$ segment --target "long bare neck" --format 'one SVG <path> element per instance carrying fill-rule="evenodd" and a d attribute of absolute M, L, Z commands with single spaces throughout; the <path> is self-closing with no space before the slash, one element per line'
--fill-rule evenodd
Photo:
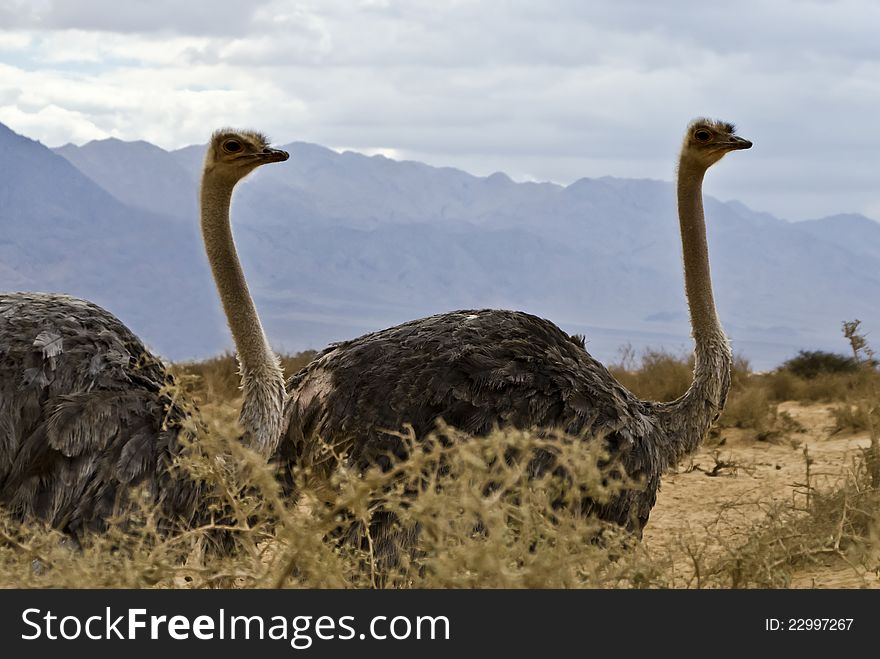
<path fill-rule="evenodd" d="M 702 184 L 706 168 L 683 154 L 679 164 L 677 192 L 684 267 L 685 286 L 695 347 L 694 377 L 691 386 L 681 398 L 661 407 L 662 421 L 667 428 L 670 444 L 666 447 L 668 464 L 673 464 L 698 447 L 723 407 L 730 384 L 731 350 L 717 315 L 712 288 L 702 194 Z"/>
<path fill-rule="evenodd" d="M 677 189 L 680 229 L 683 253 L 685 285 L 694 339 L 699 347 L 703 339 L 724 334 L 717 316 L 712 288 L 702 193 L 702 185 L 705 172 L 705 168 L 682 157 L 679 169 Z"/>
<path fill-rule="evenodd" d="M 230 223 L 230 204 L 235 181 L 204 172 L 201 190 L 201 226 L 204 243 L 214 279 L 236 347 L 244 396 L 240 416 L 240 422 L 245 433 L 245 440 L 253 448 L 265 454 L 272 453 L 280 437 L 284 403 L 286 398 L 284 378 L 277 357 L 270 348 L 246 282 L 237 254 Z"/>

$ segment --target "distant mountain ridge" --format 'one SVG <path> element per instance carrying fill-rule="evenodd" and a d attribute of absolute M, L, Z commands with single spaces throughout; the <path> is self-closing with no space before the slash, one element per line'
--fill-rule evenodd
<path fill-rule="evenodd" d="M 297 141 L 286 146 L 292 157 L 284 164 L 262 169 L 240 186 L 233 204 L 234 231 L 249 281 L 274 346 L 289 350 L 312 348 L 426 314 L 460 308 L 518 308 L 550 318 L 568 331 L 586 333 L 590 351 L 602 360 L 611 359 L 623 343 L 690 349 L 674 191 L 669 182 L 612 178 L 582 179 L 566 187 L 549 183 L 515 183 L 502 173 L 480 178 L 455 169 L 333 150 Z M 168 152 L 145 142 L 98 141 L 51 150 L 2 128 L 0 132 L 0 167 L 17 169 L 12 181 L 0 180 L 0 287 L 62 290 L 90 296 L 121 317 L 161 354 L 174 359 L 203 357 L 231 346 L 198 238 L 197 187 L 204 146 Z M 737 349 L 765 369 L 803 348 L 845 350 L 839 322 L 858 316 L 869 330 L 880 326 L 880 224 L 862 216 L 843 215 L 792 224 L 734 202 L 705 199 L 714 282 L 721 318 Z M 722 164 L 708 176 L 724 176 Z"/>
<path fill-rule="evenodd" d="M 213 304 L 209 271 L 199 244 L 198 226 L 129 206 L 96 184 L 65 159 L 40 144 L 0 126 L 0 284 L 0 291 L 23 290 L 62 292 L 93 300 L 123 319 L 146 340 L 166 355 L 199 354 L 205 340 L 218 349 L 225 339 L 221 317 Z"/>
<path fill-rule="evenodd" d="M 195 182 L 189 169 L 168 157 L 168 152 L 145 141 L 125 142 L 113 138 L 105 140 L 90 142 L 85 149 L 69 144 L 53 150 L 61 155 L 108 192 L 129 205 L 173 217 L 191 217 L 192 213 L 197 212 L 196 196 L 192 189 Z M 141 178 L 145 169 L 151 172 L 150 187 L 144 186 Z"/>

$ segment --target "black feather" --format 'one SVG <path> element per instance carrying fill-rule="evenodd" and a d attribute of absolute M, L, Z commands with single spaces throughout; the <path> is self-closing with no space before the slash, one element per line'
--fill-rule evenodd
<path fill-rule="evenodd" d="M 182 448 L 177 436 L 186 412 L 161 392 L 172 382 L 164 367 L 116 317 L 90 302 L 61 295 L 26 293 L 0 294 L 0 503 L 20 519 L 37 518 L 75 536 L 105 529 L 108 518 L 120 514 L 130 487 L 147 486 L 165 519 L 184 524 L 198 523 L 205 484 L 171 474 L 169 467 Z"/>
<path fill-rule="evenodd" d="M 655 500 L 664 464 L 655 441 L 661 430 L 654 426 L 653 404 L 636 399 L 584 350 L 584 337 L 571 337 L 549 321 L 522 312 L 483 310 L 452 312 L 424 318 L 331 346 L 288 381 L 291 397 L 290 422 L 276 457 L 290 469 L 298 464 L 326 470 L 334 468 L 323 453 L 321 439 L 333 442 L 359 470 L 384 461 L 386 455 L 403 453 L 402 441 L 393 433 L 410 424 L 420 440 L 436 429 L 439 420 L 477 436 L 489 433 L 494 427 L 511 426 L 521 429 L 556 428 L 586 439 L 603 436 L 630 476 L 645 483 L 642 489 L 624 489 L 607 503 L 584 500 L 584 509 L 640 533 Z"/>

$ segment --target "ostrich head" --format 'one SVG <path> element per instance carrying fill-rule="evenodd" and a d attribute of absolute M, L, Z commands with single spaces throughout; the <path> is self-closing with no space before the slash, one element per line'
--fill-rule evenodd
<path fill-rule="evenodd" d="M 289 156 L 287 152 L 269 147 L 267 137 L 259 132 L 224 128 L 214 132 L 207 150 L 204 173 L 237 181 L 243 178 L 260 165 L 288 160 Z"/>
<path fill-rule="evenodd" d="M 692 121 L 685 136 L 682 148 L 682 157 L 693 160 L 704 168 L 708 168 L 718 161 L 727 153 L 731 151 L 751 148 L 752 142 L 735 135 L 735 126 L 730 123 L 704 118 L 700 118 Z"/>

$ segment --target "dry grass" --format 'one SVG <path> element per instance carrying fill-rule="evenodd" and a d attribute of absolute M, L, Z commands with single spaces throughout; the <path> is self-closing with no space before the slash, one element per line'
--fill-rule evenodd
<path fill-rule="evenodd" d="M 617 528 L 577 514 L 568 481 L 552 474 L 530 478 L 527 459 L 536 449 L 552 449 L 568 477 L 601 498 L 603 490 L 598 451 L 585 452 L 577 441 L 537 439 L 524 433 L 498 433 L 480 442 L 467 441 L 450 430 L 451 445 L 412 446 L 411 459 L 386 473 L 374 469 L 362 475 L 340 470 L 323 489 L 302 488 L 298 501 L 283 496 L 270 467 L 238 443 L 203 433 L 197 450 L 180 467 L 215 486 L 213 500 L 205 501 L 232 522 L 208 525 L 170 537 L 160 535 L 151 507 L 134 497 L 134 512 L 104 535 L 91 537 L 81 549 L 73 549 L 56 531 L 0 519 L 0 577 L 7 587 L 321 587 L 565 587 L 632 585 L 625 561 L 616 563 L 610 558 L 623 554 L 629 539 Z M 369 534 L 363 544 L 338 541 L 341 529 L 371 518 L 379 508 L 394 515 L 401 533 L 420 528 L 412 554 L 404 553 L 396 569 L 382 570 Z M 229 556 L 204 551 L 217 531 L 233 534 L 236 550 Z M 648 583 L 640 570 L 637 584 Z M 309 475 L 296 474 L 303 484 Z"/>
<path fill-rule="evenodd" d="M 174 373 L 188 383 L 186 393 L 198 404 L 222 401 L 234 402 L 240 395 L 240 379 L 237 361 L 233 354 L 227 353 L 219 356 L 196 362 L 185 362 L 174 365 L 172 369 Z M 292 375 L 309 363 L 315 356 L 315 351 L 306 351 L 292 355 L 281 355 L 281 364 L 285 374 Z"/>
<path fill-rule="evenodd" d="M 746 528 L 746 532 L 733 535 L 715 534 L 712 550 L 705 544 L 702 551 L 690 552 L 694 562 L 693 574 L 698 575 L 703 587 L 744 588 L 777 588 L 790 586 L 793 573 L 806 567 L 839 561 L 851 568 L 854 575 L 876 574 L 880 567 L 880 491 L 871 487 L 865 460 L 855 457 L 850 466 L 831 487 L 818 488 L 811 473 L 811 457 L 804 451 L 804 479 L 797 486 L 795 499 L 789 502 L 755 502 L 747 505 L 762 507 L 762 514 Z M 715 524 L 722 525 L 725 518 L 743 513 L 733 506 L 720 512 Z"/>
<path fill-rule="evenodd" d="M 180 467 L 213 485 L 214 497 L 206 502 L 231 523 L 211 524 L 169 538 L 159 534 L 153 509 L 133 492 L 134 512 L 104 535 L 93 537 L 76 550 L 56 531 L 0 518 L 0 583 L 8 587 L 138 587 L 181 588 L 241 587 L 396 588 L 503 587 L 511 588 L 774 587 L 789 586 L 793 572 L 809 562 L 833 556 L 866 571 L 880 569 L 880 496 L 871 475 L 869 452 L 857 456 L 835 487 L 816 488 L 805 456 L 805 474 L 797 501 L 766 503 L 741 534 L 677 538 L 678 550 L 650 551 L 616 528 L 577 514 L 571 481 L 596 498 L 605 495 L 597 441 L 588 452 L 580 441 L 540 439 L 509 430 L 475 442 L 459 436 L 448 445 L 412 446 L 411 459 L 386 473 L 376 470 L 361 474 L 338 470 L 330 483 L 315 486 L 307 473 L 294 474 L 301 491 L 297 500 L 282 494 L 271 467 L 237 442 L 238 381 L 235 361 L 228 356 L 193 364 L 177 365 L 178 395 L 199 401 L 201 424 L 193 423 L 194 450 Z M 796 423 L 776 408 L 777 402 L 792 395 L 813 396 L 818 390 L 858 414 L 867 409 L 876 372 L 863 369 L 826 380 L 821 386 L 791 373 L 751 374 L 745 361 L 739 359 L 723 425 L 749 429 L 756 434 L 797 432 Z M 654 351 L 615 366 L 615 375 L 641 396 L 669 400 L 681 394 L 690 380 L 690 362 L 682 357 Z M 384 570 L 370 534 L 360 543 L 338 541 L 345 528 L 371 518 L 380 509 L 394 516 L 399 534 L 419 532 L 412 552 L 403 552 L 396 568 Z M 549 474 L 531 478 L 523 457 L 551 447 L 570 480 Z M 225 556 L 205 550 L 218 532 L 234 537 L 235 551 Z M 285 359 L 288 374 L 307 362 L 308 354 Z M 714 525 L 742 512 L 731 508 L 720 511 Z M 736 472 L 718 452 L 719 469 Z"/>
<path fill-rule="evenodd" d="M 731 387 L 725 409 L 718 423 L 719 427 L 750 429 L 761 440 L 799 431 L 797 425 L 789 416 L 778 412 L 778 404 L 787 401 L 810 403 L 817 402 L 833 404 L 838 431 L 869 431 L 872 419 L 878 419 L 878 410 L 867 401 L 877 400 L 880 389 L 880 375 L 872 356 L 859 362 L 856 358 L 815 351 L 803 353 L 770 373 L 752 373 L 746 359 L 737 356 L 734 361 Z M 684 393 L 691 381 L 693 366 L 693 356 L 675 354 L 660 350 L 648 350 L 639 355 L 624 347 L 621 359 L 609 369 L 619 381 L 641 398 L 660 401 L 673 400 Z M 880 425 L 880 420 L 875 420 L 874 425 Z"/>

